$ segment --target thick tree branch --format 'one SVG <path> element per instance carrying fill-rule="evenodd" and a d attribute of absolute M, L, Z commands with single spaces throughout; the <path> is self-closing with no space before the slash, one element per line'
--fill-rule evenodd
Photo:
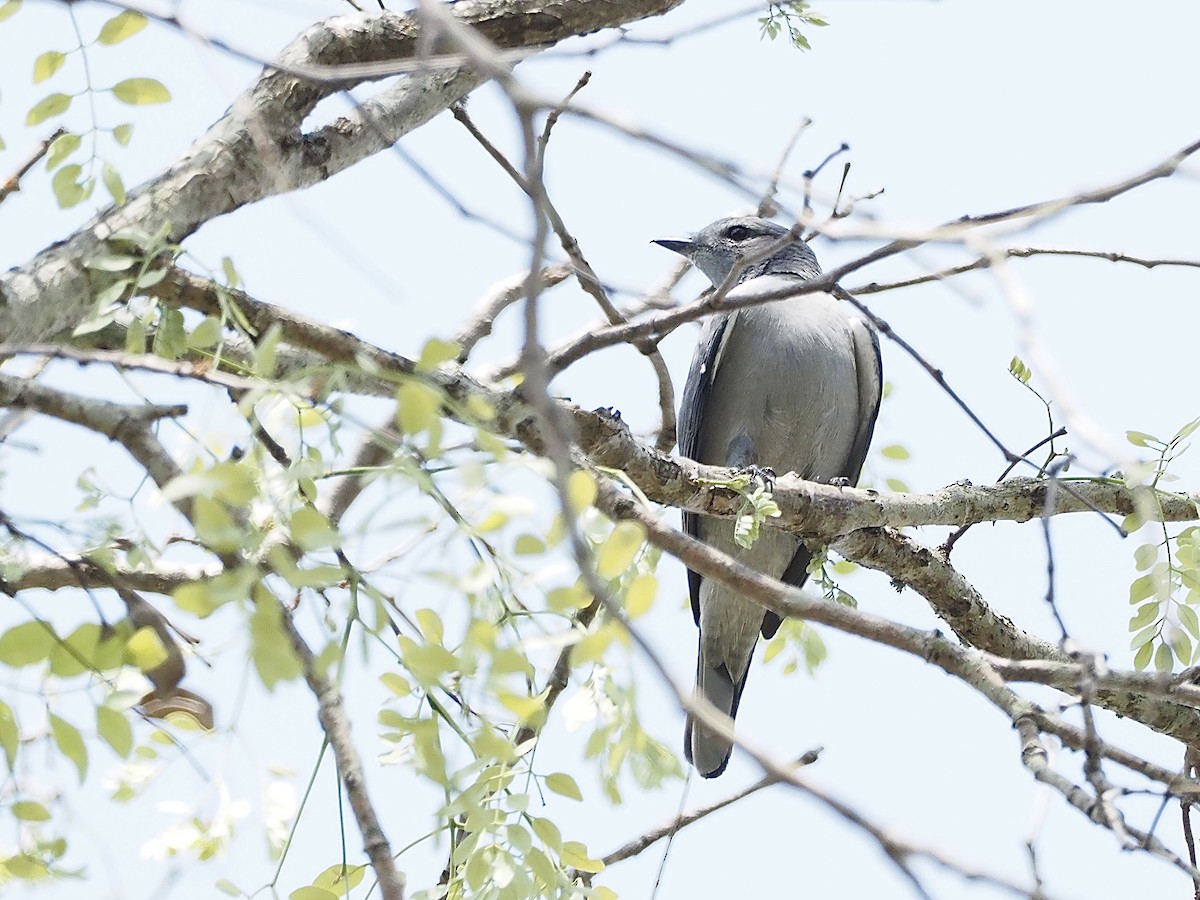
<path fill-rule="evenodd" d="M 26 264 L 0 277 L 0 331 L 10 343 L 37 343 L 69 331 L 91 311 L 94 288 L 103 287 L 104 276 L 84 267 L 108 238 L 132 228 L 146 235 L 165 229 L 170 240 L 180 242 L 206 222 L 264 198 L 317 183 L 387 147 L 458 100 L 484 80 L 477 73 L 454 70 L 413 75 L 361 105 L 357 111 L 312 134 L 303 134 L 302 125 L 321 99 L 361 81 L 335 69 L 344 64 L 413 59 L 420 44 L 420 31 L 413 16 L 386 13 L 339 16 L 314 25 L 296 40 L 231 107 L 229 112 L 162 175 L 129 192 L 125 205 L 104 210 L 69 238 L 48 248 Z M 665 13 L 683 0 L 560 0 L 489 2 L 480 0 L 458 6 L 454 14 L 498 46 L 540 48 L 571 37 Z M 315 65 L 332 67 L 333 80 L 317 81 L 291 73 Z"/>
<path fill-rule="evenodd" d="M 134 569 L 118 565 L 102 567 L 84 558 L 69 560 L 41 554 L 36 556 L 11 558 L 4 561 L 19 571 L 18 577 L 9 579 L 8 586 L 15 591 L 34 589 L 54 590 L 79 587 L 108 588 L 115 582 L 135 591 L 169 594 L 183 585 L 209 579 L 221 573 L 217 567 L 192 564 L 173 564 L 159 561 L 149 570 Z"/>

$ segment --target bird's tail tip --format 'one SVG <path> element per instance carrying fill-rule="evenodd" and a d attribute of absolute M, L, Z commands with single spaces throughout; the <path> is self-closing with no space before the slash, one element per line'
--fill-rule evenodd
<path fill-rule="evenodd" d="M 706 726 L 689 714 L 685 728 L 684 743 L 684 756 L 703 778 L 716 778 L 725 771 L 732 754 L 733 742 L 730 737 Z M 696 693 L 732 720 L 736 714 L 744 680 L 736 684 L 724 663 L 714 667 L 702 665 L 698 666 Z"/>

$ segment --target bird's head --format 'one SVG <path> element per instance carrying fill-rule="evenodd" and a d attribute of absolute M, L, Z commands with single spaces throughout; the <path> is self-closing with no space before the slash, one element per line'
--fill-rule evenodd
<path fill-rule="evenodd" d="M 739 262 L 748 259 L 752 260 L 739 274 L 738 283 L 764 275 L 791 275 L 809 280 L 820 275 L 820 269 L 813 251 L 803 240 L 797 237 L 789 238 L 789 229 L 760 217 L 747 216 L 721 219 L 707 226 L 686 240 L 662 239 L 653 242 L 687 258 L 710 279 L 714 286 L 720 285 Z"/>

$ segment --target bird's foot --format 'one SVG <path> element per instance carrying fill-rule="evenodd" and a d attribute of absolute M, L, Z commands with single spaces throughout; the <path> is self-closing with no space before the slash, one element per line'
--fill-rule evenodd
<path fill-rule="evenodd" d="M 776 475 L 773 469 L 769 467 L 762 467 L 755 465 L 741 467 L 739 471 L 748 475 L 761 484 L 764 490 L 773 491 L 776 479 Z"/>
<path fill-rule="evenodd" d="M 852 483 L 849 478 L 839 476 L 830 479 L 828 483 L 832 486 L 839 488 L 853 487 Z"/>

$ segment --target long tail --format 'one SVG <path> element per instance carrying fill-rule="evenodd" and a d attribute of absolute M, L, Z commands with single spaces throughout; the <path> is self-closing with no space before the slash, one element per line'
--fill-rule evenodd
<path fill-rule="evenodd" d="M 721 774 L 725 769 L 731 756 L 733 745 L 732 741 L 689 716 L 686 723 L 684 739 L 684 752 L 686 758 L 703 778 L 712 778 Z M 732 720 L 736 714 L 746 682 L 746 673 L 736 683 L 724 662 L 714 666 L 707 664 L 703 638 L 701 638 L 697 671 L 696 694 L 702 697 Z"/>

